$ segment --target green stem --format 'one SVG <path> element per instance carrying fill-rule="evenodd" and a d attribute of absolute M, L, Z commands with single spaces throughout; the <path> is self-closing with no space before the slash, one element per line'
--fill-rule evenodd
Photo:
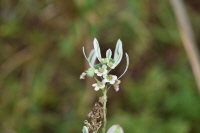
<path fill-rule="evenodd" d="M 103 96 L 104 100 L 103 107 L 104 121 L 103 123 L 104 123 L 102 130 L 102 133 L 105 133 L 106 131 L 107 117 L 106 119 L 107 108 L 106 110 L 107 96 L 107 86 L 106 86 L 103 91 Z"/>
<path fill-rule="evenodd" d="M 94 79 L 98 82 L 100 81 L 94 76 Z"/>

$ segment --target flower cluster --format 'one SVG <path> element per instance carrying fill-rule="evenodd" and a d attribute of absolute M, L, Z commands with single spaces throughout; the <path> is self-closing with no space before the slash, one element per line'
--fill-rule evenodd
<path fill-rule="evenodd" d="M 85 76 L 94 77 L 96 81 L 92 86 L 96 88 L 95 89 L 97 92 L 99 89 L 103 89 L 108 85 L 113 85 L 114 88 L 117 92 L 119 89 L 119 85 L 121 81 L 118 79 L 122 77 L 127 70 L 128 69 L 129 61 L 129 57 L 127 53 L 126 52 L 126 56 L 127 64 L 123 74 L 122 75 L 118 77 L 115 75 L 109 74 L 109 72 L 113 69 L 121 62 L 123 55 L 122 43 L 121 40 L 118 40 L 116 46 L 114 53 L 114 57 L 112 59 L 112 52 L 109 48 L 106 52 L 106 58 L 102 58 L 100 49 L 99 44 L 96 38 L 95 37 L 93 44 L 94 42 L 94 48 L 90 53 L 88 58 L 87 58 L 83 46 L 83 53 L 87 61 L 89 62 L 90 68 L 84 72 L 80 75 L 80 79 L 85 79 Z M 98 59 L 99 63 L 100 64 L 95 64 L 96 59 Z"/>

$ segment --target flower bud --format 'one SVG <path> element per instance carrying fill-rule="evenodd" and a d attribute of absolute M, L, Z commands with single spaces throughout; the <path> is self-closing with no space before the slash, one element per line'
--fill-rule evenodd
<path fill-rule="evenodd" d="M 87 76 L 89 77 L 93 77 L 94 75 L 94 73 L 95 69 L 93 68 L 89 68 L 87 71 Z"/>

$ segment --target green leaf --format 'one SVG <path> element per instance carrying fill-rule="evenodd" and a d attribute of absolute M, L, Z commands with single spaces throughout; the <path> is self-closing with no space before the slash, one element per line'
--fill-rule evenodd
<path fill-rule="evenodd" d="M 96 38 L 95 38 L 93 42 L 94 43 L 94 47 L 96 55 L 99 61 L 101 62 L 102 57 L 101 59 L 101 53 L 100 49 L 99 44 Z"/>
<path fill-rule="evenodd" d="M 107 132 L 108 133 L 124 133 L 124 132 L 121 126 L 119 125 L 114 125 L 110 128 L 109 129 Z"/>
<path fill-rule="evenodd" d="M 109 62 L 115 63 L 115 60 L 111 59 L 110 58 Z"/>
<path fill-rule="evenodd" d="M 95 70 L 96 69 L 99 69 L 97 68 L 104 66 L 102 65 L 104 64 L 100 63 L 96 65 L 94 65 Z"/>
<path fill-rule="evenodd" d="M 91 51 L 88 58 L 89 62 L 93 65 L 94 65 L 96 58 L 95 50 L 94 49 L 92 50 Z"/>
<path fill-rule="evenodd" d="M 120 77 L 118 79 L 122 77 L 126 72 L 128 68 L 129 64 L 129 57 L 127 53 L 125 53 L 126 55 L 126 63 L 127 61 L 126 67 L 124 71 Z"/>
<path fill-rule="evenodd" d="M 88 58 L 86 56 L 85 51 L 83 46 L 83 52 L 84 56 L 88 62 L 91 67 L 93 67 L 93 66 L 90 62 Z M 92 51 L 91 50 L 91 52 L 92 52 Z"/>
<path fill-rule="evenodd" d="M 108 49 L 106 52 L 106 59 L 107 57 L 109 61 L 112 55 L 112 53 L 111 49 Z"/>
<path fill-rule="evenodd" d="M 122 43 L 120 39 L 117 41 L 117 42 L 114 54 L 114 59 L 117 66 L 120 62 L 122 58 L 123 54 Z"/>

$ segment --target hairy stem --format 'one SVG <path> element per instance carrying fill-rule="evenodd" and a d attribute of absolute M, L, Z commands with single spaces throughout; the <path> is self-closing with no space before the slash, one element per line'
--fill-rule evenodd
<path fill-rule="evenodd" d="M 103 123 L 104 123 L 102 130 L 102 133 L 105 133 L 106 131 L 107 117 L 106 119 L 107 108 L 106 110 L 107 96 L 107 87 L 105 87 L 103 91 L 103 96 L 104 100 L 103 107 L 104 121 Z"/>

